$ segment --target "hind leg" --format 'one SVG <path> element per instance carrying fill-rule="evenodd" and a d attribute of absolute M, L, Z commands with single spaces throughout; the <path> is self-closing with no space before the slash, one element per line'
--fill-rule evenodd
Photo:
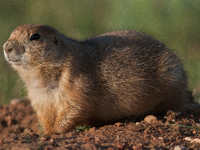
<path fill-rule="evenodd" d="M 164 114 L 169 110 L 175 111 L 177 112 L 186 113 L 191 110 L 196 110 L 198 109 L 196 104 L 190 99 L 192 98 L 190 93 L 189 92 L 185 90 L 180 88 L 181 89 L 172 88 L 168 91 L 170 92 L 165 92 L 168 90 L 165 90 L 164 97 L 165 97 L 164 101 L 160 103 L 155 107 L 156 112 L 154 113 Z"/>

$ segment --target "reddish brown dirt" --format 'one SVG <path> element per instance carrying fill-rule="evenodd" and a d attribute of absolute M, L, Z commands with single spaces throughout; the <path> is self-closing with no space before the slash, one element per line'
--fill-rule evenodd
<path fill-rule="evenodd" d="M 89 131 L 80 132 L 74 131 L 64 134 L 47 136 L 43 136 L 41 127 L 39 125 L 37 118 L 28 101 L 21 101 L 13 104 L 0 106 L 0 149 L 23 150 L 33 150 L 37 149 L 42 150 L 61 149 L 107 149 L 111 150 L 118 149 L 161 149 L 165 150 L 170 149 L 200 149 L 200 115 L 189 114 L 187 115 L 181 115 L 177 113 L 170 111 L 167 112 L 166 116 L 162 117 L 155 118 L 155 116 L 149 116 L 145 118 L 145 122 L 144 120 L 134 123 L 131 122 L 127 123 L 117 123 L 113 125 L 108 125 L 98 128 L 93 127 L 89 129 Z"/>

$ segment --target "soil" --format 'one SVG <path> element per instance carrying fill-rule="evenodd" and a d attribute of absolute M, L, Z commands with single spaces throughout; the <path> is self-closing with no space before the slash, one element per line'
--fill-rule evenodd
<path fill-rule="evenodd" d="M 102 127 L 90 127 L 92 128 L 83 127 L 65 134 L 45 136 L 41 127 L 38 122 L 37 116 L 31 107 L 29 101 L 25 101 L 13 100 L 10 105 L 4 105 L 0 106 L 0 149 L 23 150 L 32 150 L 39 149 L 37 150 L 70 149 L 106 149 L 110 150 L 119 149 L 158 149 L 166 150 L 171 149 L 177 150 L 188 149 L 200 149 L 200 115 L 191 113 L 185 115 L 175 112 L 169 110 L 165 116 L 157 116 L 149 115 L 140 121 L 134 122 L 129 121 L 122 122 L 118 122 L 112 125 L 106 125 Z"/>

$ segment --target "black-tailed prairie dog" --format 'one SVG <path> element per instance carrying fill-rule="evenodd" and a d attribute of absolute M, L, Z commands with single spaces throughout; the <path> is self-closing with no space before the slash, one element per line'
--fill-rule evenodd
<path fill-rule="evenodd" d="M 83 41 L 79 42 L 66 37 L 51 27 L 44 25 L 24 25 L 16 28 L 12 33 L 10 37 L 3 47 L 6 60 L 16 69 L 26 85 L 31 103 L 38 116 L 40 122 L 47 134 L 62 133 L 67 132 L 79 125 L 85 124 L 87 125 L 100 126 L 106 124 L 113 123 L 127 117 L 144 115 L 150 113 L 162 113 L 169 109 L 184 112 L 189 106 L 189 95 L 187 91 L 187 78 L 179 59 L 163 44 L 148 36 L 137 32 L 129 31 L 121 31 L 111 32 Z"/>

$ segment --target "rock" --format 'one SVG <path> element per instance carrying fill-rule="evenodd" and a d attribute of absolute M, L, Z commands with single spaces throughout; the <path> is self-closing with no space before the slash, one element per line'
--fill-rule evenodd
<path fill-rule="evenodd" d="M 115 122 L 115 126 L 119 127 L 124 125 L 124 123 L 118 122 L 116 124 Z"/>
<path fill-rule="evenodd" d="M 150 123 L 153 121 L 156 121 L 157 119 L 157 117 L 153 115 L 149 115 L 145 117 L 144 120 L 145 122 Z"/>
<path fill-rule="evenodd" d="M 12 150 L 32 150 L 30 148 L 21 146 L 17 147 L 19 146 L 15 146 L 10 149 Z"/>
<path fill-rule="evenodd" d="M 40 140 L 42 141 L 46 141 L 48 139 L 45 137 L 41 137 Z"/>
<path fill-rule="evenodd" d="M 92 132 L 96 130 L 96 127 L 93 127 L 89 129 L 89 132 Z"/>
<path fill-rule="evenodd" d="M 52 143 L 55 141 L 52 137 L 50 140 L 51 144 Z"/>
<path fill-rule="evenodd" d="M 102 140 L 98 137 L 96 137 L 95 140 L 97 143 L 100 143 L 101 141 Z"/>
<path fill-rule="evenodd" d="M 195 143 L 193 142 L 197 143 L 200 143 L 200 139 L 196 138 L 194 139 L 193 139 L 189 142 L 191 143 Z"/>
<path fill-rule="evenodd" d="M 135 125 L 141 125 L 141 123 L 140 122 L 136 122 Z"/>
<path fill-rule="evenodd" d="M 123 145 L 118 144 L 116 147 L 119 149 L 123 149 L 124 148 Z"/>
<path fill-rule="evenodd" d="M 53 146 L 47 146 L 49 147 L 45 147 L 44 150 L 53 150 Z"/>
<path fill-rule="evenodd" d="M 174 147 L 174 150 L 185 150 L 186 148 L 181 146 L 178 146 Z"/>
<path fill-rule="evenodd" d="M 191 137 L 186 137 L 182 139 L 186 141 L 191 141 L 192 140 Z"/>
<path fill-rule="evenodd" d="M 200 127 L 200 123 L 196 123 L 196 125 Z"/>
<path fill-rule="evenodd" d="M 24 136 L 25 135 L 29 134 L 30 130 L 31 129 L 25 128 L 23 132 Z"/>
<path fill-rule="evenodd" d="M 94 144 L 90 143 L 85 143 L 87 144 L 83 144 L 81 147 L 81 148 L 86 150 L 93 149 L 97 149 L 97 148 Z"/>
<path fill-rule="evenodd" d="M 2 145 L 4 143 L 2 139 L 0 139 L 0 145 Z"/>
<path fill-rule="evenodd" d="M 164 138 L 162 137 L 158 137 L 159 140 L 164 140 Z"/>
<path fill-rule="evenodd" d="M 112 147 L 110 147 L 106 150 L 116 150 Z"/>
<path fill-rule="evenodd" d="M 90 138 L 87 136 L 86 135 L 83 139 L 83 141 L 90 141 Z"/>
<path fill-rule="evenodd" d="M 29 133 L 30 136 L 32 136 L 36 133 L 32 130 L 30 130 Z"/>
<path fill-rule="evenodd" d="M 142 149 L 144 145 L 142 144 L 144 143 L 139 143 L 136 145 L 132 146 L 132 148 L 133 150 L 138 149 Z"/>
<path fill-rule="evenodd" d="M 23 100 L 19 99 L 12 99 L 10 103 L 11 105 L 15 105 Z"/>

